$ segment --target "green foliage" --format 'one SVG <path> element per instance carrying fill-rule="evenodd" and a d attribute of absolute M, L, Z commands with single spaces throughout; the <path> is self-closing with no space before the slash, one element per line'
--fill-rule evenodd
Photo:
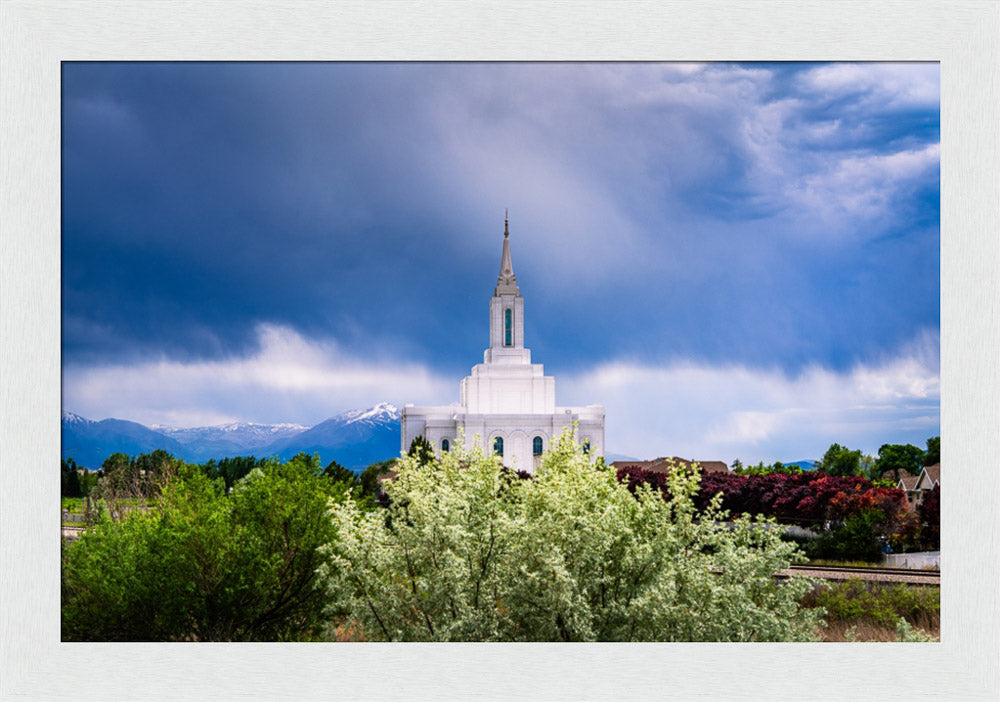
<path fill-rule="evenodd" d="M 895 445 L 885 444 L 880 447 L 874 469 L 879 476 L 891 475 L 894 482 L 900 480 L 900 471 L 904 470 L 913 475 L 919 474 L 924 463 L 925 453 L 917 447 L 910 444 L 902 445 Z"/>
<path fill-rule="evenodd" d="M 61 497 L 61 511 L 73 514 L 82 514 L 84 510 L 84 502 L 83 498 L 79 498 Z"/>
<path fill-rule="evenodd" d="M 857 578 L 838 583 L 830 582 L 806 599 L 809 605 L 822 607 L 826 612 L 826 617 L 830 622 L 839 621 L 851 623 L 867 621 L 883 626 L 895 628 L 900 617 L 911 624 L 921 625 L 938 618 L 940 613 L 940 588 L 908 586 L 904 584 L 880 585 L 876 583 L 867 583 Z"/>
<path fill-rule="evenodd" d="M 151 510 L 133 510 L 116 522 L 105 516 L 77 542 L 64 544 L 62 590 L 63 640 L 162 641 L 292 640 L 317 637 L 325 597 L 314 586 L 316 569 L 320 561 L 317 546 L 333 541 L 337 535 L 327 513 L 330 498 L 343 499 L 345 489 L 316 474 L 313 460 L 299 456 L 285 464 L 267 460 L 238 482 L 227 497 L 222 479 L 212 480 L 200 470 L 186 470 L 169 482 Z"/>
<path fill-rule="evenodd" d="M 61 471 L 61 496 L 78 498 L 83 496 L 80 479 L 77 472 L 78 468 L 72 457 L 62 460 Z"/>
<path fill-rule="evenodd" d="M 359 481 L 361 488 L 361 494 L 374 499 L 379 492 L 379 487 L 378 476 L 382 475 L 391 471 L 397 459 L 393 458 L 379 462 L 373 463 L 366 467 L 359 475 Z"/>
<path fill-rule="evenodd" d="M 856 476 L 861 475 L 861 464 L 862 452 L 858 450 L 851 451 L 847 448 L 835 443 L 828 448 L 819 464 L 819 469 L 831 476 Z"/>
<path fill-rule="evenodd" d="M 875 482 L 881 486 L 888 487 L 894 487 L 896 483 L 886 484 L 885 481 L 877 482 L 880 476 L 876 468 L 877 459 L 869 454 L 863 454 L 859 461 L 859 475 Z"/>
<path fill-rule="evenodd" d="M 108 457 L 102 465 L 101 476 L 92 492 L 93 496 L 105 502 L 112 516 L 116 518 L 121 517 L 130 506 L 137 502 L 156 498 L 171 479 L 180 473 L 192 470 L 182 460 L 176 459 L 164 450 L 158 449 L 149 454 L 142 454 L 132 458 L 122 453 L 115 453 Z"/>
<path fill-rule="evenodd" d="M 407 456 L 414 458 L 422 465 L 427 465 L 434 461 L 435 457 L 435 453 L 433 447 L 427 439 L 421 435 L 417 435 L 411 442 Z"/>
<path fill-rule="evenodd" d="M 360 482 L 358 475 L 354 472 L 338 463 L 335 460 L 330 462 L 322 472 L 323 475 L 335 482 L 342 482 L 347 484 L 352 487 L 359 486 Z"/>
<path fill-rule="evenodd" d="M 501 468 L 497 457 L 465 452 L 461 445 L 425 464 L 415 455 L 400 460 L 397 479 L 383 486 L 390 499 L 387 509 L 362 514 L 351 499 L 335 506 L 332 513 L 341 538 L 326 549 L 330 561 L 321 567 L 321 579 L 332 602 L 330 631 L 337 625 L 359 626 L 365 639 L 380 640 L 497 641 L 616 641 L 639 640 L 710 641 L 804 640 L 812 637 L 819 614 L 799 607 L 797 601 L 812 584 L 797 578 L 777 585 L 772 575 L 797 558 L 797 548 L 780 540 L 780 529 L 759 528 L 746 517 L 725 528 L 717 499 L 701 514 L 691 500 L 698 488 L 698 474 L 683 468 L 673 472 L 669 500 L 646 485 L 638 487 L 634 497 L 607 467 L 593 467 L 569 432 L 545 456 L 536 477 L 526 481 Z"/>
<path fill-rule="evenodd" d="M 779 461 L 767 466 L 762 461 L 755 465 L 740 466 L 731 471 L 737 475 L 754 475 L 783 474 L 791 475 L 803 473 L 802 469 L 793 465 L 786 466 Z"/>
<path fill-rule="evenodd" d="M 79 474 L 79 478 L 82 496 L 87 497 L 91 495 L 99 479 L 99 471 L 94 471 L 86 469 L 83 469 L 83 473 Z"/>
<path fill-rule="evenodd" d="M 226 492 L 230 491 L 237 482 L 248 474 L 256 467 L 263 466 L 267 459 L 257 459 L 253 456 L 240 456 L 236 457 L 227 457 L 216 463 L 213 459 L 203 465 L 203 470 L 209 478 L 214 479 L 221 478 L 224 482 Z"/>
<path fill-rule="evenodd" d="M 940 437 L 927 438 L 927 449 L 924 457 L 923 466 L 929 466 L 940 462 Z"/>
<path fill-rule="evenodd" d="M 842 560 L 858 560 L 874 563 L 882 560 L 884 537 L 888 528 L 886 515 L 881 510 L 867 509 L 847 516 L 841 526 L 830 532 L 826 532 L 806 545 L 806 553 L 812 558 L 830 558 Z"/>
<path fill-rule="evenodd" d="M 935 637 L 924 632 L 920 629 L 912 626 L 903 618 L 898 618 L 896 625 L 896 629 L 899 642 L 904 643 L 924 643 L 938 641 Z"/>

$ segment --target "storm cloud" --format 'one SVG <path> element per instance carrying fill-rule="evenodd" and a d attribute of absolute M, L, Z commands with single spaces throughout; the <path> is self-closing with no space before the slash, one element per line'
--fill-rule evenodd
<path fill-rule="evenodd" d="M 227 419 L 313 423 L 344 409 L 382 401 L 444 402 L 487 344 L 486 313 L 499 262 L 504 210 L 509 207 L 514 266 L 526 303 L 526 344 L 574 399 L 608 405 L 608 449 L 633 454 L 670 450 L 662 421 L 640 429 L 612 414 L 630 384 L 606 384 L 608 368 L 674 373 L 696 367 L 721 376 L 738 367 L 773 388 L 762 408 L 739 397 L 705 418 L 704 446 L 751 459 L 797 431 L 794 412 L 779 422 L 772 414 L 801 406 L 819 378 L 842 378 L 844 391 L 824 412 L 849 404 L 856 372 L 888 373 L 940 330 L 940 100 L 938 64 L 858 64 L 66 63 L 63 69 L 63 344 L 65 409 L 85 414 L 196 422 Z M 177 395 L 198 369 L 257 368 L 277 347 L 276 336 L 296 342 L 280 353 L 303 374 L 316 370 L 313 390 L 285 388 L 254 394 L 252 382 L 191 381 L 190 395 Z M 801 450 L 814 456 L 830 443 L 875 442 L 863 425 L 885 427 L 884 443 L 939 433 L 901 409 L 892 418 L 836 423 Z M 921 417 L 937 418 L 935 389 L 917 391 Z M 333 381 L 338 369 L 372 381 L 349 390 Z M 165 368 L 160 393 L 138 369 Z M 935 377 L 937 362 L 922 355 L 920 378 Z M 725 436 L 746 436 L 744 444 L 731 447 Z"/>

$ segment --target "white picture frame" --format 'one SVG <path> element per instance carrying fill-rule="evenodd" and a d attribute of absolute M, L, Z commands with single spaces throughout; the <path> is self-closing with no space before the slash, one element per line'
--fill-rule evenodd
<path fill-rule="evenodd" d="M 281 2 L 277 3 L 8 2 L 0 6 L 2 139 L 0 356 L 2 363 L 0 470 L 0 540 L 4 562 L 0 571 L 0 698 L 5 700 L 378 699 L 777 699 L 832 700 L 996 699 L 1000 695 L 998 533 L 994 492 L 1000 406 L 997 400 L 1000 237 L 997 190 L 1000 179 L 1000 13 L 991 2 L 706 2 L 450 3 Z M 942 279 L 941 334 L 943 458 L 949 469 L 943 509 L 942 641 L 935 644 L 94 644 L 60 642 L 58 491 L 60 428 L 60 62 L 86 60 L 816 60 L 940 61 L 942 88 Z"/>

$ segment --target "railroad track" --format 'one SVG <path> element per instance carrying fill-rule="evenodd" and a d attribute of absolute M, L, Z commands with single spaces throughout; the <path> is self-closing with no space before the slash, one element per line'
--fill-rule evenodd
<path fill-rule="evenodd" d="M 793 565 L 778 574 L 779 577 L 788 577 L 792 575 L 805 575 L 830 580 L 845 580 L 856 578 L 868 581 L 887 582 L 899 582 L 911 584 L 930 585 L 940 586 L 940 571 L 934 570 L 919 570 L 895 568 L 842 566 L 812 565 Z"/>

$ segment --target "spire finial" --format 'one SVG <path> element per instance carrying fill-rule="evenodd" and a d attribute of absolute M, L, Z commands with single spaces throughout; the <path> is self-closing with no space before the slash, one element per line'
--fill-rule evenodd
<path fill-rule="evenodd" d="M 505 208 L 505 233 L 504 231 L 505 238 L 509 237 L 508 224 L 508 210 L 509 209 Z"/>

